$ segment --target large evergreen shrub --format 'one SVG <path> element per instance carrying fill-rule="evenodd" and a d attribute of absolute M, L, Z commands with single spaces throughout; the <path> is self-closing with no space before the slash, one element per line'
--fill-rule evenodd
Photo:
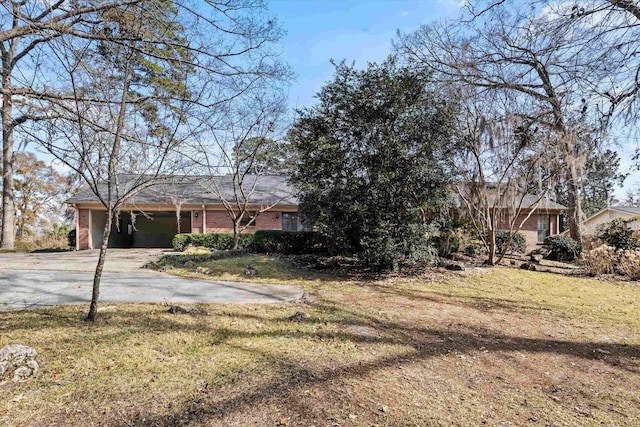
<path fill-rule="evenodd" d="M 361 253 L 365 264 L 376 270 L 393 269 L 401 258 L 424 260 L 433 254 L 430 233 L 424 232 L 446 204 L 446 185 L 451 175 L 451 157 L 449 149 L 453 140 L 453 109 L 448 97 L 438 92 L 426 74 L 397 66 L 392 59 L 380 64 L 371 64 L 363 71 L 343 63 L 336 66 L 334 79 L 318 93 L 319 106 L 303 110 L 289 135 L 300 159 L 291 181 L 299 192 L 300 210 L 307 224 L 314 226 L 326 239 L 327 249 L 334 253 Z"/>

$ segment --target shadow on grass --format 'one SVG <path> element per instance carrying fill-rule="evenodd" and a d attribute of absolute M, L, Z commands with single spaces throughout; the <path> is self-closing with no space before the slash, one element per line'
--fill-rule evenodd
<path fill-rule="evenodd" d="M 492 328 L 470 325 L 435 325 L 431 327 L 382 319 L 366 312 L 363 308 L 349 307 L 343 303 L 324 299 L 303 305 L 310 317 L 297 323 L 290 322 L 283 311 L 294 312 L 302 306 L 282 305 L 270 306 L 265 314 L 251 313 L 252 306 L 197 306 L 210 311 L 208 316 L 173 315 L 165 313 L 167 306 L 157 305 L 152 314 L 127 311 L 101 312 L 96 326 L 79 323 L 84 311 L 70 309 L 24 312 L 14 318 L 12 313 L 0 313 L 0 323 L 7 319 L 5 331 L 43 329 L 53 326 L 81 329 L 79 334 L 90 333 L 93 345 L 127 345 L 127 339 L 136 334 L 157 335 L 159 342 L 163 332 L 184 332 L 204 334 L 210 346 L 224 346 L 255 354 L 256 358 L 269 361 L 275 368 L 275 377 L 254 388 L 245 387 L 231 394 L 219 392 L 224 383 L 199 391 L 195 398 L 176 403 L 167 415 L 142 413 L 131 416 L 122 425 L 195 425 L 251 410 L 275 398 L 290 405 L 306 405 L 298 396 L 303 390 L 321 386 L 337 379 L 361 379 L 391 367 L 400 367 L 452 354 L 473 354 L 479 351 L 493 353 L 512 353 L 521 352 L 562 355 L 603 363 L 632 375 L 640 375 L 640 346 L 598 342 L 534 338 L 504 334 Z M 362 344 L 386 344 L 407 346 L 403 353 L 334 367 L 326 367 L 321 363 L 311 369 L 292 357 L 240 345 L 238 341 L 278 340 L 287 339 L 315 339 L 319 344 L 339 342 Z M 429 291 L 429 293 L 368 282 L 367 286 L 378 294 L 398 297 L 425 303 L 450 304 L 494 311 L 519 312 L 523 310 L 550 310 L 546 308 L 501 298 L 477 297 L 454 297 Z M 263 323 L 260 329 L 218 321 L 225 317 Z M 374 330 L 375 334 L 358 333 L 358 328 Z M 78 336 L 67 339 L 69 345 L 77 345 Z"/>
<path fill-rule="evenodd" d="M 231 339 L 239 339 L 291 337 L 296 338 L 310 337 L 326 340 L 410 345 L 417 349 L 434 344 L 434 339 L 446 338 L 451 342 L 434 346 L 445 350 L 472 351 L 482 347 L 490 351 L 516 351 L 549 352 L 571 355 L 587 359 L 610 360 L 615 356 L 631 359 L 640 359 L 640 346 L 632 345 L 532 339 L 498 334 L 492 329 L 461 324 L 468 332 L 452 331 L 448 328 L 428 328 L 385 320 L 328 300 L 321 300 L 301 306 L 288 305 L 272 305 L 268 308 L 278 314 L 288 308 L 292 314 L 301 307 L 312 314 L 309 318 L 292 322 L 287 315 L 268 316 L 250 313 L 252 305 L 234 306 L 214 305 L 207 315 L 177 315 L 167 313 L 168 306 L 163 304 L 141 304 L 154 307 L 152 314 L 118 310 L 101 312 L 96 324 L 83 322 L 86 309 L 85 305 L 55 309 L 27 310 L 16 312 L 0 312 L 0 319 L 4 324 L 3 331 L 32 331 L 58 327 L 92 333 L 92 339 L 96 344 L 112 342 L 122 335 L 168 332 L 208 333 L 217 338 L 211 340 L 212 345 L 222 344 Z M 514 312 L 539 307 L 507 304 L 500 299 L 486 298 L 475 298 L 469 303 L 448 298 L 436 298 L 421 296 L 423 300 L 439 304 L 454 304 L 476 308 L 479 304 Z M 216 318 L 226 317 L 256 321 L 265 325 L 264 329 L 250 332 L 224 326 L 211 326 L 211 317 Z M 370 336 L 344 331 L 347 326 L 374 328 L 379 336 Z M 206 313 L 210 306 L 205 304 L 195 304 Z M 291 325 L 299 325 L 301 329 L 291 330 Z M 594 353 L 595 347 L 604 351 Z M 614 366 L 623 366 L 615 361 Z"/>
<path fill-rule="evenodd" d="M 205 334 L 211 346 L 221 346 L 255 355 L 255 359 L 266 361 L 274 368 L 273 376 L 256 386 L 235 387 L 242 378 L 235 376 L 199 391 L 196 396 L 174 404 L 169 413 L 160 415 L 145 413 L 130 415 L 122 425 L 197 425 L 252 411 L 258 406 L 277 400 L 304 413 L 320 410 L 306 407 L 309 401 L 298 397 L 305 390 L 326 386 L 334 380 L 364 380 L 382 370 L 406 366 L 434 358 L 450 355 L 471 355 L 477 353 L 534 353 L 563 355 L 603 363 L 632 375 L 640 375 L 640 346 L 597 342 L 534 338 L 502 334 L 495 330 L 479 326 L 457 324 L 432 327 L 382 320 L 374 316 L 345 306 L 337 302 L 323 300 L 305 305 L 311 317 L 295 324 L 279 313 L 287 306 L 274 306 L 273 315 L 250 313 L 251 307 L 246 310 L 214 307 L 208 316 L 172 315 L 158 311 L 148 315 L 132 312 L 110 312 L 102 314 L 102 325 L 110 325 L 110 330 L 100 333 L 92 326 L 82 327 L 93 331 L 92 338 L 94 343 L 125 345 L 122 339 L 137 333 L 150 334 L 168 332 L 182 331 Z M 337 366 L 327 366 L 322 362 L 310 367 L 290 356 L 246 346 L 242 343 L 263 341 L 267 339 L 279 342 L 283 339 L 313 339 L 320 345 L 338 342 L 371 345 L 382 344 L 403 345 L 407 348 L 399 354 Z M 216 318 L 226 317 L 263 323 L 262 329 L 249 330 L 245 327 L 228 325 L 217 326 Z M 374 329 L 375 335 L 360 334 L 355 327 Z M 67 316 L 58 316 L 59 320 L 71 328 L 72 323 Z"/>
<path fill-rule="evenodd" d="M 298 398 L 303 390 L 318 387 L 337 379 L 361 379 L 387 368 L 404 366 L 449 354 L 467 354 L 482 349 L 486 352 L 517 352 L 550 353 L 572 356 L 588 360 L 598 360 L 636 375 L 640 373 L 640 346 L 525 338 L 485 332 L 481 334 L 472 331 L 466 332 L 417 327 L 407 328 L 395 323 L 382 322 L 360 323 L 361 325 L 375 325 L 384 329 L 382 337 L 367 337 L 346 333 L 289 331 L 276 330 L 253 332 L 243 332 L 226 329 L 216 334 L 219 339 L 211 343 L 216 346 L 238 338 L 249 339 L 312 336 L 322 339 L 374 343 L 387 343 L 410 342 L 413 348 L 401 354 L 365 362 L 358 361 L 344 366 L 307 368 L 293 358 L 281 355 L 275 356 L 271 353 L 230 343 L 228 345 L 242 351 L 254 353 L 257 358 L 267 359 L 276 367 L 279 375 L 268 383 L 257 388 L 246 387 L 234 395 L 216 392 L 215 388 L 204 392 L 194 400 L 186 402 L 171 414 L 156 416 L 139 414 L 122 425 L 196 425 L 246 411 L 277 398 L 288 405 L 299 406 L 305 404 Z M 310 408 L 299 408 L 305 412 Z"/>

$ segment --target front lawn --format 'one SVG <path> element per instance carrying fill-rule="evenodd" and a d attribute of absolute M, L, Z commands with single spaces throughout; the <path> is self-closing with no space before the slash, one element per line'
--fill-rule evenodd
<path fill-rule="evenodd" d="M 36 347 L 42 371 L 34 380 L 16 384 L 10 381 L 0 382 L 0 425 L 266 425 L 315 426 L 428 425 L 640 425 L 640 286 L 501 268 L 455 274 L 434 273 L 444 281 L 423 279 L 349 280 L 292 268 L 283 259 L 257 256 L 205 262 L 212 278 L 239 279 L 303 285 L 308 295 L 304 303 L 268 305 L 197 305 L 206 315 L 178 315 L 166 313 L 166 305 L 103 305 L 96 325 L 81 321 L 86 307 L 70 307 L 0 314 L 0 345 L 17 342 Z M 256 278 L 243 277 L 247 264 L 256 267 Z M 296 311 L 305 311 L 310 317 L 288 320 Z M 194 269 L 175 269 L 176 274 L 195 275 Z"/>

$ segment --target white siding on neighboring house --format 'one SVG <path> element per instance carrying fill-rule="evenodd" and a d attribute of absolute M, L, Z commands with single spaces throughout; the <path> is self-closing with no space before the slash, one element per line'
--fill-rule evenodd
<path fill-rule="evenodd" d="M 596 234 L 600 225 L 615 219 L 628 219 L 636 217 L 640 217 L 640 208 L 634 207 L 607 207 L 585 220 L 583 227 L 585 235 L 591 235 Z M 629 223 L 629 227 L 636 230 L 640 229 L 640 220 L 636 220 Z"/>

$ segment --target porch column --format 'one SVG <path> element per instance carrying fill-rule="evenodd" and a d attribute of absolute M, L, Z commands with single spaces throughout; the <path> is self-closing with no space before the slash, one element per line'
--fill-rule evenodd
<path fill-rule="evenodd" d="M 89 210 L 88 213 L 88 239 L 87 237 L 88 243 L 88 249 L 93 249 L 92 234 L 93 236 L 92 229 L 93 231 L 92 215 L 93 217 L 92 210 Z"/>
<path fill-rule="evenodd" d="M 78 207 L 74 203 L 74 212 L 75 228 L 76 232 L 75 239 L 75 251 L 79 250 L 79 211 Z"/>
<path fill-rule="evenodd" d="M 207 221 L 206 206 L 204 205 L 202 205 L 202 231 L 204 235 L 207 231 L 207 224 L 206 226 Z"/>

